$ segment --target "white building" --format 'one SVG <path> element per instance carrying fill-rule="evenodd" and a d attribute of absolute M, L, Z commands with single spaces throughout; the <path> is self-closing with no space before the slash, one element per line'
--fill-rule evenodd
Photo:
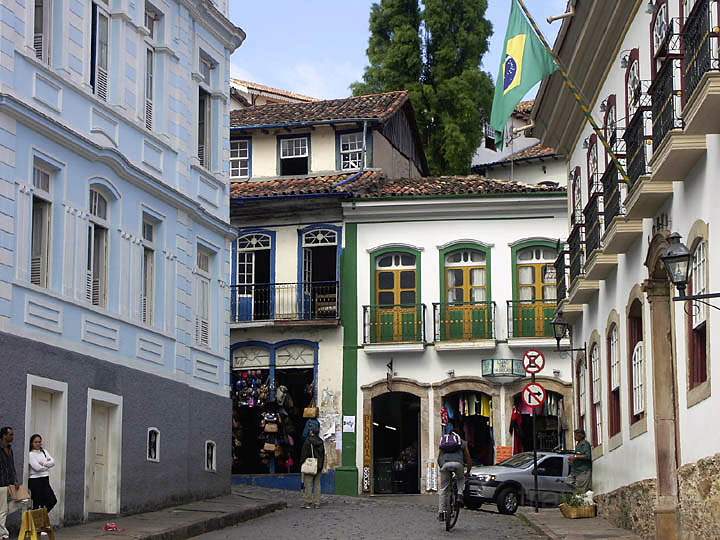
<path fill-rule="evenodd" d="M 568 272 L 566 286 L 561 287 L 559 308 L 572 325 L 573 346 L 587 345 L 587 356 L 576 357 L 576 417 L 589 433 L 594 449 L 594 483 L 602 513 L 621 526 L 632 528 L 643 536 L 667 539 L 715 537 L 720 526 L 717 510 L 720 485 L 720 434 L 710 423 L 720 407 L 720 394 L 713 387 L 713 373 L 718 372 L 718 334 L 711 331 L 715 310 L 698 302 L 678 302 L 660 258 L 668 251 L 670 231 L 680 234 L 692 253 L 692 273 L 687 294 L 717 292 L 720 282 L 713 271 L 719 260 L 711 229 L 718 210 L 714 172 L 720 151 L 718 107 L 718 2 L 714 0 L 656 0 L 649 3 L 629 0 L 614 2 L 575 2 L 575 17 L 565 19 L 554 48 L 592 104 L 592 114 L 602 122 L 604 134 L 624 164 L 629 180 L 626 186 L 557 73 L 541 85 L 533 117 L 543 142 L 567 156 L 571 180 L 569 254 L 559 259 L 558 269 Z"/>
<path fill-rule="evenodd" d="M 227 19 L 227 2 L 168 0 L 129 2 L 118 0 L 35 0 L 31 2 L 2 2 L 0 20 L 0 271 L 0 365 L 4 380 L 0 406 L 1 424 L 14 427 L 16 467 L 20 481 L 28 476 L 26 440 L 37 432 L 56 461 L 50 480 L 60 502 L 52 517 L 66 524 L 83 520 L 90 514 L 130 513 L 229 491 L 229 435 L 224 413 L 228 410 L 228 281 L 231 239 L 227 169 L 228 145 L 229 56 L 242 42 L 246 34 Z"/>
<path fill-rule="evenodd" d="M 386 180 L 376 189 L 342 205 L 346 224 L 345 268 L 352 268 L 353 283 L 344 285 L 356 287 L 356 303 L 345 307 L 355 319 L 345 318 L 346 355 L 353 355 L 357 370 L 357 431 L 359 435 L 356 456 L 362 493 L 423 493 L 437 488 L 437 447 L 442 431 L 444 409 L 454 427 L 467 439 L 475 464 L 493 464 L 516 451 L 532 449 L 529 410 L 521 408 L 519 392 L 528 381 L 522 367 L 523 351 L 533 348 L 543 351 L 548 363 L 538 378 L 550 394 L 549 405 L 538 417 L 538 447 L 548 450 L 572 444 L 571 368 L 568 356 L 557 353 L 550 323 L 556 306 L 554 261 L 559 237 L 566 228 L 565 189 L 556 185 L 534 185 L 469 176 Z M 511 416 L 516 405 L 522 415 L 524 428 L 516 441 L 510 433 Z"/>

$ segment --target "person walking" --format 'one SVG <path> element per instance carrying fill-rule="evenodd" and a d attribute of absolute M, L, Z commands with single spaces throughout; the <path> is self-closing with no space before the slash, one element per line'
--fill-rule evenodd
<path fill-rule="evenodd" d="M 8 513 L 14 512 L 17 508 L 13 501 L 9 501 L 10 497 L 9 498 L 8 487 L 20 488 L 16 476 L 13 451 L 11 446 L 14 440 L 14 433 L 11 427 L 7 426 L 0 428 L 0 539 L 5 540 L 9 540 L 9 533 L 5 525 Z"/>
<path fill-rule="evenodd" d="M 33 504 L 33 509 L 46 508 L 48 513 L 56 506 L 57 500 L 49 481 L 50 469 L 55 466 L 55 462 L 51 455 L 43 448 L 43 444 L 42 437 L 38 434 L 33 434 L 30 439 L 29 466 L 29 475 L 28 486 L 30 490 Z"/>
<path fill-rule="evenodd" d="M 453 473 L 455 474 L 458 490 L 458 494 L 461 500 L 463 495 L 465 479 L 465 473 L 469 473 L 472 467 L 472 461 L 466 441 L 463 441 L 459 435 L 450 427 L 444 435 L 442 435 L 440 442 L 437 463 L 440 468 L 440 484 L 438 492 L 439 498 L 439 511 L 438 518 L 441 522 L 445 520 L 446 502 L 446 493 Z"/>
<path fill-rule="evenodd" d="M 304 503 L 302 507 L 307 509 L 320 507 L 321 483 L 321 473 L 324 467 L 325 455 L 324 443 L 319 436 L 319 428 L 312 427 L 308 436 L 303 445 L 301 453 L 301 464 L 304 464 L 308 458 L 313 458 L 317 460 L 316 474 L 310 474 L 303 472 L 304 494 Z"/>
<path fill-rule="evenodd" d="M 586 432 L 582 429 L 576 429 L 574 432 L 574 438 L 576 442 L 575 452 L 569 458 L 571 468 L 568 483 L 572 485 L 576 494 L 581 495 L 592 490 L 592 449 L 590 444 L 586 439 Z"/>

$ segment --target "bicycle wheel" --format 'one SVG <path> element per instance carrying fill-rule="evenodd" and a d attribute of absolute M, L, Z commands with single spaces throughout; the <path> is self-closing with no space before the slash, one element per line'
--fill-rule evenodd
<path fill-rule="evenodd" d="M 450 531 L 456 524 L 459 516 L 460 504 L 458 494 L 457 482 L 454 476 L 452 477 L 450 489 L 450 496 L 446 506 L 446 531 Z"/>

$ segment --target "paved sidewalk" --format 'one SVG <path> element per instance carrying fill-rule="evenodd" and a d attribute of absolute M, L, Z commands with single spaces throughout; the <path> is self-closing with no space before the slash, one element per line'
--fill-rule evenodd
<path fill-rule="evenodd" d="M 117 540 L 184 540 L 208 532 L 228 527 L 285 508 L 286 502 L 258 497 L 233 489 L 232 495 L 200 501 L 149 513 L 117 517 L 110 519 L 119 525 L 120 532 L 103 532 L 104 521 L 96 521 L 77 526 L 57 529 L 56 536 L 57 540 L 85 540 L 99 538 L 113 538 Z"/>
<path fill-rule="evenodd" d="M 601 517 L 581 519 L 568 519 L 563 517 L 559 509 L 555 508 L 541 508 L 536 515 L 533 508 L 525 507 L 518 510 L 518 515 L 538 531 L 542 533 L 552 540 L 572 540 L 609 539 L 640 540 L 640 537 L 628 530 L 617 528 Z"/>

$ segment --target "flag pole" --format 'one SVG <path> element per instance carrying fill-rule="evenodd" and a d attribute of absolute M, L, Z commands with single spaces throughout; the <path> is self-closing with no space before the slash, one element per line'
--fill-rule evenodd
<path fill-rule="evenodd" d="M 605 137 L 604 134 L 592 115 L 590 106 L 580 90 L 570 78 L 560 59 L 549 44 L 545 38 L 537 24 L 527 8 L 523 0 L 517 0 L 519 5 L 542 43 L 553 58 L 566 85 L 579 105 L 581 110 L 608 154 L 618 170 L 623 179 L 623 182 L 629 185 L 630 181 L 624 166 L 622 164 Z"/>

